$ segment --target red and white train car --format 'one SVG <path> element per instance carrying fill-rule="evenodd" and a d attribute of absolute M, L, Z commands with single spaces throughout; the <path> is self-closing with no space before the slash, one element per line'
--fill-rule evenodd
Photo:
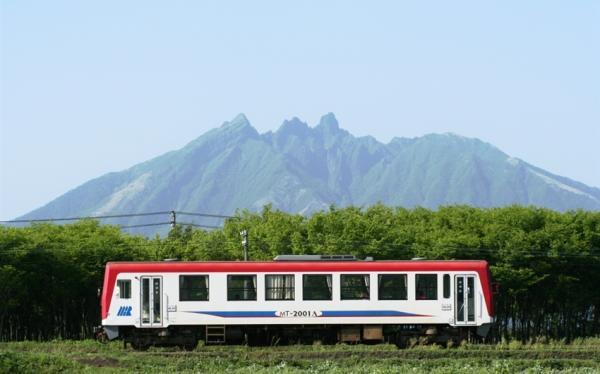
<path fill-rule="evenodd" d="M 278 256 L 274 262 L 107 262 L 101 298 L 102 327 L 98 335 L 110 339 L 120 336 L 136 348 L 144 348 L 153 344 L 176 344 L 191 348 L 200 340 L 211 342 L 238 342 L 256 339 L 272 343 L 276 340 L 307 341 L 314 340 L 337 341 L 389 341 L 400 342 L 409 337 L 419 336 L 434 341 L 459 339 L 472 332 L 484 337 L 494 319 L 490 275 L 487 261 L 434 261 L 422 260 L 400 261 L 357 261 L 344 256 Z"/>

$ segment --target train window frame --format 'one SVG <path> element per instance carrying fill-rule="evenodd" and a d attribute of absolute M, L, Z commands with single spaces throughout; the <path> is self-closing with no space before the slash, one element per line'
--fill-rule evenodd
<path fill-rule="evenodd" d="M 302 281 L 302 299 L 305 301 L 329 301 L 333 300 L 333 278 L 332 274 L 303 274 Z M 306 282 L 309 277 L 325 277 L 327 286 L 328 286 L 329 298 L 317 298 L 315 297 L 307 298 L 307 293 L 308 295 L 307 289 Z"/>
<path fill-rule="evenodd" d="M 257 287 L 257 274 L 227 274 L 227 301 L 257 301 L 258 288 Z M 244 291 L 248 289 L 249 290 L 253 289 L 253 297 L 239 298 L 232 298 L 231 289 L 232 291 L 231 283 L 234 278 L 241 278 L 246 276 L 246 278 L 250 277 L 252 280 L 253 288 L 241 287 L 235 287 L 235 289 L 242 290 L 242 294 L 244 294 Z"/>
<path fill-rule="evenodd" d="M 443 297 L 444 299 L 448 299 L 451 298 L 451 278 L 449 274 L 444 274 L 443 277 Z"/>
<path fill-rule="evenodd" d="M 210 295 L 209 296 L 210 290 L 210 278 L 208 274 L 179 274 L 179 302 L 192 302 L 205 301 L 209 301 Z M 205 278 L 205 298 L 196 299 L 190 296 L 193 289 L 201 289 L 196 287 L 189 287 L 185 290 L 188 292 L 188 297 L 182 299 L 182 281 L 186 278 Z"/>
<path fill-rule="evenodd" d="M 295 301 L 295 274 L 265 274 L 265 283 L 264 281 L 265 289 L 265 301 Z M 272 277 L 283 277 L 284 281 L 282 287 L 269 287 L 269 282 L 268 278 Z M 270 297 L 270 291 L 281 288 L 282 294 L 283 294 L 282 298 Z M 290 279 L 291 277 L 291 282 L 286 281 L 285 279 Z M 286 297 L 289 293 L 290 297 Z M 291 283 L 291 285 L 287 284 Z"/>
<path fill-rule="evenodd" d="M 415 301 L 427 301 L 438 300 L 438 273 L 419 273 L 415 275 L 415 283 L 414 287 L 415 293 Z M 422 283 L 426 283 L 425 279 L 430 279 L 434 280 L 434 285 L 430 285 L 426 287 L 421 287 Z M 429 289 L 429 292 L 433 292 L 433 296 L 427 293 Z M 423 289 L 421 293 L 420 287 Z"/>
<path fill-rule="evenodd" d="M 340 300 L 370 300 L 371 293 L 370 290 L 370 274 L 340 274 Z M 345 280 L 348 281 L 354 278 L 364 283 L 361 285 L 357 285 L 351 286 L 345 285 Z M 352 295 L 351 292 L 359 290 L 356 295 Z"/>
<path fill-rule="evenodd" d="M 408 274 L 404 273 L 393 273 L 388 274 L 378 274 L 378 300 L 408 300 Z M 383 297 L 384 291 L 382 288 L 382 281 L 384 277 L 400 277 L 404 279 L 403 296 L 401 292 L 399 297 Z M 392 291 L 396 289 L 395 287 L 391 287 Z"/>
<path fill-rule="evenodd" d="M 129 279 L 118 279 L 117 282 L 117 287 L 119 291 L 119 298 L 122 299 L 131 299 L 131 280 Z"/>

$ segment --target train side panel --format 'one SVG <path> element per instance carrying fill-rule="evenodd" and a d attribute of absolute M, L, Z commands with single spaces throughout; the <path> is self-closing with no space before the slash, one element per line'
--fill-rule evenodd
<path fill-rule="evenodd" d="M 103 304 L 103 309 L 106 313 L 102 321 L 103 326 L 134 326 L 138 328 L 166 328 L 170 326 L 201 325 L 312 325 L 390 324 L 471 326 L 480 326 L 494 322 L 487 297 L 491 297 L 489 277 L 480 277 L 481 272 L 463 271 L 408 272 L 399 270 L 392 272 L 369 272 L 369 300 L 340 300 L 340 274 L 365 274 L 365 271 L 347 272 L 313 272 L 309 274 L 332 274 L 332 300 L 307 301 L 303 299 L 302 272 L 276 273 L 294 275 L 295 300 L 265 300 L 265 275 L 275 272 L 251 273 L 256 275 L 256 301 L 227 301 L 227 273 L 195 272 L 161 272 L 119 273 L 112 279 L 105 281 L 104 293 L 110 290 L 110 294 L 103 295 L 103 303 L 108 300 L 108 305 Z M 379 274 L 407 273 L 407 300 L 379 300 L 378 279 Z M 180 301 L 179 289 L 180 275 L 208 275 L 209 283 L 207 301 Z M 437 300 L 418 300 L 415 291 L 415 274 L 437 274 Z M 149 282 L 156 297 L 152 301 L 146 300 L 147 309 L 143 310 L 142 282 Z M 451 281 L 450 293 L 446 299 L 443 278 L 443 274 L 449 274 Z M 457 302 L 459 276 L 463 281 L 463 305 Z M 465 313 L 462 321 L 456 316 L 460 307 L 468 309 L 470 314 Z M 471 286 L 466 284 L 470 276 L 473 280 Z M 107 283 L 114 282 L 111 289 Z M 472 293 L 472 297 L 467 297 L 467 293 Z"/>

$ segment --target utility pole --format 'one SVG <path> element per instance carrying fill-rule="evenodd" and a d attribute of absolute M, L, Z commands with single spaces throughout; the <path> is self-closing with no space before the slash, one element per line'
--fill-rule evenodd
<path fill-rule="evenodd" d="M 243 252 L 244 261 L 248 261 L 248 233 L 245 229 L 241 231 L 240 234 L 242 236 L 242 240 Z"/>
<path fill-rule="evenodd" d="M 171 219 L 170 224 L 172 228 L 175 228 L 176 224 L 176 213 L 175 211 L 171 211 L 170 213 L 171 215 Z"/>

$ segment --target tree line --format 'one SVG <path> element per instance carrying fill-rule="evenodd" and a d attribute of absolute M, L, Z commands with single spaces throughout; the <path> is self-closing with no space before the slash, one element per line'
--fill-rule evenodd
<path fill-rule="evenodd" d="M 123 233 L 118 226 L 100 225 L 97 221 L 86 220 L 67 225 L 39 224 L 19 228 L 0 226 L 0 340 L 71 338 L 88 338 L 100 320 L 98 291 L 102 284 L 105 263 L 109 261 L 178 259 L 185 260 L 239 260 L 243 259 L 240 232 L 248 229 L 250 260 L 269 260 L 279 254 L 353 254 L 359 258 L 372 257 L 379 260 L 421 257 L 429 259 L 485 259 L 490 263 L 493 280 L 499 284 L 499 292 L 494 295 L 497 321 L 493 329 L 493 337 L 526 340 L 541 337 L 558 339 L 600 335 L 600 213 L 584 211 L 558 212 L 540 208 L 515 206 L 485 209 L 466 206 L 442 207 L 435 211 L 422 208 L 408 209 L 375 205 L 365 209 L 331 207 L 308 217 L 281 212 L 266 205 L 260 213 L 238 211 L 235 218 L 226 220 L 223 229 L 206 231 L 176 225 L 165 237 L 149 238 Z"/>

